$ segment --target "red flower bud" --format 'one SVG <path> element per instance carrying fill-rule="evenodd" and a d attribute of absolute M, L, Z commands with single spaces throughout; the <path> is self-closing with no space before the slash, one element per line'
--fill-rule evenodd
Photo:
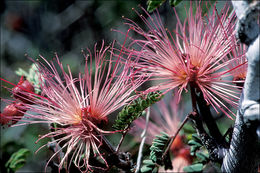
<path fill-rule="evenodd" d="M 23 117 L 24 113 L 23 114 L 24 110 L 20 107 L 22 107 L 22 103 L 13 103 L 11 104 L 6 106 L 3 111 L 0 115 L 1 117 L 0 122 L 2 125 L 9 124 L 14 124 L 18 122 L 16 121 L 18 121 Z"/>
<path fill-rule="evenodd" d="M 12 91 L 14 98 L 18 99 L 24 103 L 31 104 L 32 104 L 32 98 L 31 96 L 33 92 L 34 94 L 34 87 L 28 80 L 24 80 L 23 76 L 22 76 L 19 82 L 16 87 L 13 88 Z"/>

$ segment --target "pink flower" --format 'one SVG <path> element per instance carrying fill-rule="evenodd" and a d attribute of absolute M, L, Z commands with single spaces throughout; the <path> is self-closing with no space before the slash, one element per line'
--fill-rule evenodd
<path fill-rule="evenodd" d="M 211 14 L 207 14 L 203 15 L 201 6 L 197 4 L 194 16 L 192 8 L 187 11 L 187 17 L 182 24 L 175 10 L 175 15 L 177 19 L 176 30 L 170 30 L 164 27 L 158 11 L 152 17 L 143 9 L 148 17 L 147 19 L 142 15 L 138 14 L 149 30 L 145 31 L 133 21 L 128 19 L 127 25 L 138 34 L 143 37 L 139 39 L 129 38 L 133 41 L 126 50 L 140 60 L 135 66 L 145 72 L 148 71 L 154 77 L 150 78 L 160 83 L 150 88 L 148 91 L 159 90 L 165 90 L 165 93 L 175 88 L 178 88 L 178 95 L 180 96 L 183 90 L 187 90 L 188 86 L 195 88 L 202 93 L 207 103 L 212 105 L 216 112 L 222 111 L 227 115 L 234 114 L 226 104 L 227 103 L 233 107 L 237 108 L 240 91 L 239 86 L 235 85 L 227 78 L 233 74 L 229 68 L 230 64 L 234 64 L 233 58 L 226 58 L 235 48 L 234 39 L 235 13 L 228 14 L 229 8 L 227 5 L 218 13 L 215 7 Z M 135 49 L 136 45 L 141 49 Z"/>
<path fill-rule="evenodd" d="M 73 78 L 70 68 L 64 69 L 62 64 L 57 56 L 55 62 L 48 62 L 45 58 L 41 57 L 45 62 L 36 61 L 40 73 L 41 89 L 41 95 L 33 94 L 23 90 L 19 91 L 20 95 L 31 100 L 33 104 L 24 103 L 24 109 L 37 114 L 26 113 L 26 119 L 20 120 L 26 123 L 57 123 L 57 128 L 53 131 L 40 137 L 38 141 L 47 137 L 51 138 L 55 137 L 52 141 L 40 148 L 50 144 L 56 144 L 57 150 L 48 162 L 46 166 L 59 152 L 64 151 L 64 155 L 60 162 L 59 166 L 60 170 L 66 161 L 69 166 L 73 162 L 82 172 L 91 169 L 89 162 L 89 158 L 91 153 L 101 158 L 107 166 L 107 164 L 99 149 L 102 145 L 102 135 L 107 134 L 114 133 L 114 131 L 108 131 L 102 130 L 102 125 L 108 122 L 108 116 L 116 110 L 132 101 L 136 97 L 131 95 L 133 91 L 139 87 L 144 82 L 143 77 L 133 78 L 134 73 L 129 67 L 132 65 L 128 62 L 124 63 L 124 67 L 119 61 L 119 58 L 113 62 L 111 52 L 109 61 L 105 59 L 108 53 L 109 47 L 104 47 L 104 42 L 99 52 L 94 48 L 95 53 L 93 57 L 92 56 L 86 57 L 85 69 L 83 74 L 79 73 L 78 78 Z M 67 159 L 70 154 L 70 160 Z M 63 144 L 58 148 L 61 143 Z"/>

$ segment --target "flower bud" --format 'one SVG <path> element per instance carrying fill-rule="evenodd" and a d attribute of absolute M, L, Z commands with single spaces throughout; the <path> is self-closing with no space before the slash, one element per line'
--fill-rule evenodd
<path fill-rule="evenodd" d="M 14 124 L 18 122 L 16 121 L 18 121 L 23 117 L 24 113 L 23 114 L 24 110 L 20 107 L 22 107 L 22 103 L 21 102 L 19 103 L 13 103 L 9 105 L 6 106 L 3 111 L 0 115 L 1 117 L 0 122 L 2 125 L 9 124 Z"/>
<path fill-rule="evenodd" d="M 19 82 L 16 87 L 13 88 L 12 91 L 14 98 L 18 99 L 24 103 L 31 104 L 32 104 L 32 93 L 34 93 L 34 87 L 28 80 L 24 80 L 23 76 L 22 76 Z"/>

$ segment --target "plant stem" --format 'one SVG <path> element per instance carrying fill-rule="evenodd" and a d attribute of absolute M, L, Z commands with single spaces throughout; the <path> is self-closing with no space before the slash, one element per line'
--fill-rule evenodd
<path fill-rule="evenodd" d="M 106 150 L 111 153 L 115 153 L 116 151 L 112 145 L 107 139 L 105 136 L 102 136 L 102 141 L 103 141 L 102 145 L 104 148 Z"/>
<path fill-rule="evenodd" d="M 122 144 L 125 137 L 128 131 L 129 130 L 127 130 L 123 132 L 120 140 L 118 145 L 117 146 L 116 151 L 118 154 L 119 149 Z"/>
<path fill-rule="evenodd" d="M 223 138 L 222 134 L 221 134 L 217 125 L 214 118 L 213 117 L 211 113 L 210 108 L 207 104 L 203 96 L 202 92 L 201 91 L 198 97 L 198 95 L 194 95 L 196 96 L 197 104 L 199 108 L 200 114 L 199 114 L 202 118 L 202 119 L 205 123 L 209 131 L 209 134 L 216 140 L 218 144 L 224 144 L 222 145 L 226 146 L 227 142 L 222 140 Z"/>
<path fill-rule="evenodd" d="M 198 112 L 197 110 L 196 101 L 196 97 L 195 88 L 194 87 L 190 85 L 191 94 L 192 106 L 193 111 Z"/>
<path fill-rule="evenodd" d="M 166 149 L 162 156 L 162 160 L 164 160 L 164 159 L 167 154 L 167 153 L 169 150 L 172 144 L 179 133 L 180 131 L 189 119 L 190 115 L 193 114 L 194 114 L 194 112 L 190 112 L 192 113 L 188 114 L 181 124 L 174 136 L 172 136 L 171 135 L 170 140 Z"/>

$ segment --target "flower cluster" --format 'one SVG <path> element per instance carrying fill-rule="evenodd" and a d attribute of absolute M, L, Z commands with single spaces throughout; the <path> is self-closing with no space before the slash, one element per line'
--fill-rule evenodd
<path fill-rule="evenodd" d="M 182 108 L 178 105 L 183 91 L 188 91 L 188 86 L 204 96 L 205 101 L 213 107 L 217 113 L 221 111 L 231 118 L 234 114 L 229 106 L 237 107 L 240 93 L 247 71 L 247 61 L 244 54 L 246 48 L 237 44 L 235 37 L 235 13 L 229 13 L 230 9 L 227 4 L 219 13 L 215 6 L 211 14 L 202 14 L 201 4 L 197 4 L 195 15 L 192 8 L 192 1 L 191 6 L 187 13 L 187 19 L 182 23 L 179 18 L 175 9 L 174 10 L 177 21 L 175 31 L 165 28 L 158 12 L 151 15 L 143 9 L 148 18 L 136 12 L 147 26 L 148 30 L 144 30 L 132 20 L 126 19 L 130 28 L 125 35 L 133 41 L 125 47 L 126 39 L 118 56 L 113 43 L 111 47 L 105 47 L 103 42 L 100 49 L 94 48 L 94 56 L 89 49 L 89 55 L 85 56 L 85 67 L 83 73 L 79 73 L 77 77 L 73 77 L 70 67 L 64 68 L 57 55 L 53 61 L 48 61 L 43 57 L 35 62 L 39 74 L 40 94 L 34 91 L 34 86 L 22 77 L 20 81 L 11 91 L 15 100 L 1 112 L 1 124 L 11 123 L 15 126 L 36 123 L 48 123 L 52 131 L 39 137 L 38 141 L 44 138 L 49 138 L 53 140 L 40 148 L 51 145 L 55 146 L 55 152 L 46 165 L 61 152 L 64 154 L 59 163 L 59 170 L 64 167 L 69 168 L 72 163 L 82 172 L 86 172 L 95 166 L 90 163 L 90 158 L 97 157 L 108 169 L 109 165 L 100 149 L 104 144 L 103 135 L 115 133 L 115 131 L 108 131 L 105 127 L 108 123 L 110 114 L 133 101 L 138 97 L 132 94 L 147 80 L 160 82 L 142 92 L 147 93 L 153 91 L 164 90 L 164 94 L 176 88 L 175 95 L 171 101 L 171 112 L 163 101 L 159 103 L 160 114 L 153 116 L 148 128 L 148 143 L 152 142 L 153 137 L 163 131 L 170 135 L 175 136 L 179 123 L 179 116 Z M 189 150 L 183 142 L 183 137 L 178 134 L 170 149 L 176 157 L 173 161 L 175 165 L 179 164 L 181 169 L 191 163 L 189 155 Z M 138 39 L 131 38 L 127 33 L 132 30 L 142 37 Z M 144 128 L 144 119 L 136 120 L 134 125 Z M 14 124 L 19 120 L 21 124 Z M 121 54 L 128 55 L 123 58 Z"/>

